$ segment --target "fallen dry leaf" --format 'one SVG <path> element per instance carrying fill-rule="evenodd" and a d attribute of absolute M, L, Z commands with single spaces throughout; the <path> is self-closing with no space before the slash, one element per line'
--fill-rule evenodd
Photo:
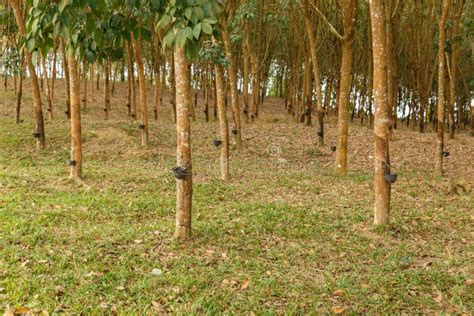
<path fill-rule="evenodd" d="M 343 296 L 344 294 L 344 290 L 340 289 L 335 290 L 333 293 L 335 296 Z"/>
<path fill-rule="evenodd" d="M 250 281 L 248 280 L 247 280 L 242 284 L 241 289 L 243 290 L 247 289 L 249 285 Z"/>
<path fill-rule="evenodd" d="M 28 313 L 30 310 L 29 308 L 22 306 L 20 307 L 19 307 L 14 310 L 14 314 L 16 315 L 20 315 Z"/>
<path fill-rule="evenodd" d="M 345 307 L 337 306 L 333 306 L 331 309 L 334 314 L 339 314 L 343 313 L 346 309 Z"/>
<path fill-rule="evenodd" d="M 64 295 L 65 291 L 64 287 L 60 286 L 56 286 L 55 289 L 55 295 L 59 297 L 63 295 Z"/>

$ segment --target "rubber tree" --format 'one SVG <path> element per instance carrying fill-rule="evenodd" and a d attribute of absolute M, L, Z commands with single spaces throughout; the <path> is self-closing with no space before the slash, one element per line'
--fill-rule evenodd
<path fill-rule="evenodd" d="M 439 18 L 439 32 L 438 45 L 439 49 L 438 54 L 438 85 L 437 108 L 437 134 L 436 138 L 437 146 L 434 175 L 442 176 L 443 174 L 444 139 L 445 109 L 445 87 L 446 65 L 445 51 L 446 31 L 446 24 L 451 3 L 451 0 L 444 0 L 443 2 L 441 14 Z"/>
<path fill-rule="evenodd" d="M 68 165 L 70 169 L 70 178 L 75 180 L 82 179 L 82 135 L 80 94 L 81 80 L 79 74 L 79 68 L 82 61 L 95 62 L 97 55 L 97 50 L 101 43 L 96 39 L 102 38 L 102 31 L 97 20 L 105 10 L 105 1 L 95 1 L 91 0 L 79 1 L 64 0 L 59 1 L 33 1 L 33 13 L 28 16 L 26 43 L 34 49 L 42 52 L 44 56 L 55 46 L 54 39 L 59 37 L 62 43 L 63 57 L 68 57 L 67 69 L 69 73 L 70 116 L 71 150 Z"/>
<path fill-rule="evenodd" d="M 305 26 L 306 34 L 308 38 L 312 69 L 316 87 L 316 107 L 319 129 L 317 133 L 318 137 L 318 142 L 319 146 L 324 146 L 324 118 L 322 102 L 322 89 L 320 76 L 319 63 L 317 53 L 316 41 L 315 36 L 313 29 L 313 17 L 312 13 L 308 4 L 308 0 L 300 0 L 304 14 Z"/>
<path fill-rule="evenodd" d="M 374 122 L 374 187 L 375 200 L 374 221 L 374 225 L 385 225 L 389 223 L 390 207 L 390 192 L 391 184 L 384 176 L 390 174 L 389 145 L 389 127 L 390 107 L 388 91 L 387 71 L 387 64 L 390 57 L 387 53 L 386 38 L 386 24 L 383 4 L 383 0 L 372 0 L 370 3 L 370 15 L 372 34 L 373 60 L 373 77 L 375 117 Z"/>
<path fill-rule="evenodd" d="M 236 59 L 233 52 L 234 48 L 229 33 L 229 14 L 233 13 L 235 9 L 231 2 L 228 2 L 220 20 L 222 27 L 222 31 L 221 33 L 227 61 L 227 67 L 229 80 L 231 99 L 231 103 L 234 125 L 233 132 L 235 136 L 235 145 L 237 150 L 240 150 L 242 145 L 242 128 L 238 95 L 238 87 L 237 66 Z"/>
<path fill-rule="evenodd" d="M 310 0 L 309 4 L 313 7 L 328 27 L 331 32 L 342 44 L 342 51 L 340 71 L 340 76 L 338 100 L 338 124 L 337 131 L 338 131 L 336 151 L 335 171 L 337 175 L 345 175 L 347 170 L 347 156 L 348 140 L 349 118 L 349 103 L 351 87 L 352 58 L 353 54 L 353 45 L 355 33 L 355 24 L 358 0 L 337 0 L 342 16 L 343 34 L 341 35 L 337 30 L 335 26 L 331 24 L 327 18 L 313 2 L 315 0 Z"/>
<path fill-rule="evenodd" d="M 36 126 L 36 130 L 34 134 L 37 140 L 37 149 L 44 149 L 46 145 L 43 112 L 39 85 L 35 67 L 32 60 L 32 52 L 37 48 L 35 40 L 36 39 L 30 38 L 26 41 L 25 39 L 26 46 L 25 57 L 29 73 L 30 82 L 33 95 L 33 101 L 35 110 Z M 25 12 L 22 11 L 20 0 L 10 0 L 10 3 L 13 9 L 20 36 L 26 36 L 26 24 L 24 18 Z M 35 14 L 38 9 L 39 11 L 39 1 L 33 1 L 36 7 L 32 7 L 32 13 Z M 36 29 L 38 30 L 38 25 L 36 25 Z"/>
<path fill-rule="evenodd" d="M 214 33 L 221 9 L 215 0 L 202 0 L 194 5 L 181 1 L 172 1 L 166 2 L 164 11 L 159 20 L 158 27 L 165 29 L 166 33 L 163 38 L 163 47 L 174 47 L 174 60 L 176 92 L 176 115 L 177 147 L 177 165 L 173 170 L 176 180 L 176 222 L 174 238 L 181 241 L 191 238 L 192 186 L 191 129 L 189 116 L 192 103 L 189 62 L 198 55 L 201 38 Z"/>
<path fill-rule="evenodd" d="M 347 159 L 348 137 L 349 121 L 348 123 L 349 113 L 349 101 L 352 61 L 353 50 L 352 46 L 354 38 L 354 27 L 357 9 L 357 0 L 339 0 L 339 4 L 341 8 L 343 23 L 344 34 L 341 39 L 342 43 L 342 52 L 341 73 L 338 112 L 338 134 L 336 158 L 336 163 L 335 167 L 337 175 L 345 175 L 347 170 Z"/>
<path fill-rule="evenodd" d="M 220 140 L 215 140 L 219 142 L 214 144 L 220 148 L 220 174 L 222 180 L 227 180 L 229 177 L 229 133 L 226 104 L 226 85 L 224 75 L 224 67 L 229 65 L 229 61 L 226 59 L 228 56 L 225 51 L 215 38 L 213 38 L 212 43 L 208 42 L 207 45 L 200 50 L 200 60 L 210 64 L 214 66 L 215 79 L 216 99 L 217 109 L 219 121 L 219 128 Z"/>

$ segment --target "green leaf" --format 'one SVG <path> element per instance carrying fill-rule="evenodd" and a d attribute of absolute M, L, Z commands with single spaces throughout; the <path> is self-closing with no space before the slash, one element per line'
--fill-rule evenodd
<path fill-rule="evenodd" d="M 61 2 L 59 4 L 58 8 L 60 13 L 62 13 L 65 7 L 70 4 L 70 0 L 61 0 Z"/>
<path fill-rule="evenodd" d="M 28 51 L 32 52 L 34 50 L 36 42 L 34 38 L 29 38 L 26 44 L 26 46 L 28 50 Z"/>
<path fill-rule="evenodd" d="M 205 22 L 200 23 L 202 24 L 202 31 L 207 34 L 212 36 L 213 30 L 212 26 L 209 23 Z"/>
<path fill-rule="evenodd" d="M 95 60 L 95 54 L 94 52 L 90 50 L 86 50 L 85 55 L 86 60 L 90 63 L 93 63 Z"/>
<path fill-rule="evenodd" d="M 176 40 L 175 38 L 176 44 L 176 46 L 180 48 L 184 47 L 186 43 L 187 38 L 186 33 L 183 28 L 182 30 L 181 28 L 176 35 Z"/>
<path fill-rule="evenodd" d="M 160 20 L 158 24 L 159 26 L 159 27 L 163 28 L 167 27 L 170 21 L 171 21 L 171 17 L 169 15 L 165 14 L 164 14 Z"/>
<path fill-rule="evenodd" d="M 166 34 L 163 39 L 163 48 L 168 47 L 166 46 L 171 46 L 173 44 L 175 37 L 174 33 L 172 29 L 170 29 Z"/>
<path fill-rule="evenodd" d="M 196 25 L 193 30 L 193 35 L 195 39 L 199 39 L 201 33 L 201 29 L 202 29 L 201 23 L 200 23 Z"/>

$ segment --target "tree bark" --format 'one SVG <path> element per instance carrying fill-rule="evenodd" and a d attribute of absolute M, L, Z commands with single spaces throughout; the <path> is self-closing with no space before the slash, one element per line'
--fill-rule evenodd
<path fill-rule="evenodd" d="M 188 240 L 191 236 L 191 222 L 192 200 L 192 171 L 191 148 L 191 130 L 189 117 L 190 95 L 190 74 L 184 48 L 177 48 L 176 46 L 174 56 L 175 67 L 176 99 L 177 157 L 177 163 L 178 167 L 182 167 L 185 171 L 187 175 L 181 179 L 177 179 L 176 214 L 176 225 L 174 238 L 178 240 Z"/>
<path fill-rule="evenodd" d="M 85 59 L 83 62 L 83 74 L 82 72 L 83 78 L 83 100 L 82 98 L 83 104 L 83 110 L 86 110 L 87 108 L 87 97 L 88 99 L 87 92 L 87 63 Z"/>
<path fill-rule="evenodd" d="M 24 62 L 24 56 L 22 52 L 20 55 L 20 60 L 19 79 L 17 92 L 16 97 L 16 111 L 15 118 L 16 124 L 20 124 L 20 118 L 21 104 L 23 92 L 23 82 Z"/>
<path fill-rule="evenodd" d="M 339 99 L 338 112 L 338 134 L 336 160 L 336 175 L 345 175 L 347 170 L 347 158 L 348 136 L 348 131 L 349 127 L 348 122 L 350 87 L 352 64 L 352 47 L 354 35 L 354 31 L 355 17 L 357 4 L 357 0 L 340 0 L 339 2 L 343 13 L 344 37 L 342 43 L 342 52 L 341 73 Z"/>
<path fill-rule="evenodd" d="M 446 29 L 446 24 L 451 0 L 444 0 L 443 2 L 442 13 L 439 20 L 439 39 L 438 46 L 439 44 L 438 61 L 438 82 L 437 115 L 437 147 L 436 161 L 434 173 L 437 176 L 443 176 L 443 162 L 444 140 L 444 131 L 445 109 L 445 84 L 446 64 L 445 51 Z"/>
<path fill-rule="evenodd" d="M 385 31 L 385 20 L 382 0 L 372 0 L 370 3 L 370 11 L 372 35 L 374 82 L 375 117 L 374 128 L 374 143 L 375 147 L 374 158 L 374 191 L 375 195 L 374 220 L 374 225 L 385 225 L 389 223 L 390 215 L 390 193 L 391 185 L 383 176 L 390 172 L 389 149 L 389 133 L 390 113 L 391 111 L 388 92 L 388 88 L 389 83 L 386 79 L 388 74 L 387 68 L 388 60 L 392 57 L 387 54 Z"/>
<path fill-rule="evenodd" d="M 148 122 L 147 92 L 146 78 L 144 70 L 142 54 L 140 41 L 133 39 L 134 46 L 138 73 L 139 85 L 140 94 L 141 116 L 142 124 L 141 143 L 143 147 L 147 147 L 149 143 L 149 139 L 148 130 L 149 129 Z"/>
<path fill-rule="evenodd" d="M 458 45 L 456 40 L 453 40 L 451 46 L 451 51 L 450 60 L 446 62 L 450 64 L 449 96 L 448 112 L 449 124 L 449 138 L 454 140 L 455 134 L 455 120 L 454 116 L 455 112 L 456 88 L 457 74 L 457 65 Z M 453 39 L 458 35 L 459 25 L 464 4 L 464 0 L 459 0 L 456 4 L 454 8 L 453 25 L 451 36 Z M 462 113 L 462 105 L 460 102 L 458 106 L 458 111 Z"/>
<path fill-rule="evenodd" d="M 130 85 L 129 92 L 129 99 L 130 111 L 132 118 L 136 118 L 137 116 L 136 95 L 135 84 L 134 63 L 134 56 L 132 47 L 130 43 L 127 43 L 128 55 L 128 73 L 129 87 Z"/>
<path fill-rule="evenodd" d="M 110 94 L 111 96 L 110 87 L 110 63 L 108 59 L 107 58 L 104 62 L 104 109 L 103 107 L 105 121 L 109 119 L 110 105 Z"/>
<path fill-rule="evenodd" d="M 26 52 L 26 60 L 30 78 L 32 89 L 34 106 L 35 110 L 36 128 L 36 132 L 38 135 L 36 143 L 37 150 L 45 149 L 46 145 L 44 125 L 43 113 L 40 93 L 38 79 L 34 65 L 33 65 L 31 53 Z M 18 27 L 20 35 L 24 36 L 26 31 L 24 19 L 23 15 L 21 11 L 21 7 L 20 0 L 10 0 L 11 5 L 14 12 L 15 17 Z"/>
<path fill-rule="evenodd" d="M 80 79 L 78 69 L 78 65 L 75 59 L 74 49 L 70 49 L 68 63 L 71 82 L 70 83 L 71 106 L 70 110 L 71 120 L 70 118 L 71 126 L 71 146 L 70 179 L 77 180 L 82 177 L 82 150 L 81 127 L 80 98 Z"/>
<path fill-rule="evenodd" d="M 231 103 L 233 118 L 234 123 L 236 132 L 235 137 L 235 141 L 236 149 L 240 150 L 242 145 L 241 122 L 239 103 L 238 99 L 237 78 L 237 69 L 234 57 L 232 51 L 232 46 L 229 35 L 226 30 L 221 33 L 223 39 L 226 56 L 226 58 L 228 61 L 228 74 L 229 78 L 231 99 Z M 224 21 L 224 29 L 227 26 L 226 21 Z"/>
<path fill-rule="evenodd" d="M 41 57 L 41 64 L 42 66 L 44 79 L 46 83 L 46 89 L 45 93 L 48 105 L 47 107 L 48 115 L 49 120 L 52 120 L 54 116 L 53 117 L 53 112 L 50 87 L 50 82 L 48 78 L 48 74 L 46 66 L 46 58 L 42 56 Z"/>
<path fill-rule="evenodd" d="M 68 62 L 68 58 L 66 52 L 64 41 L 61 39 L 60 45 L 62 57 L 64 74 L 66 84 L 66 109 L 65 113 L 68 119 L 69 118 L 70 120 L 70 98 L 71 100 L 70 91 L 70 78 Z"/>
<path fill-rule="evenodd" d="M 305 23 L 306 33 L 308 37 L 311 57 L 311 61 L 313 73 L 315 81 L 316 91 L 316 107 L 318 123 L 318 129 L 319 129 L 317 133 L 319 146 L 324 146 L 324 115 L 322 101 L 322 89 L 319 71 L 319 67 L 316 48 L 316 41 L 314 37 L 313 29 L 313 25 L 310 12 L 308 7 L 307 0 L 304 0 L 303 3 L 304 8 Z"/>
<path fill-rule="evenodd" d="M 221 179 L 226 181 L 229 177 L 229 137 L 228 124 L 225 104 L 225 100 L 226 96 L 222 65 L 215 64 L 215 68 L 216 84 L 216 101 L 218 109 L 221 142 L 220 149 L 220 165 Z"/>

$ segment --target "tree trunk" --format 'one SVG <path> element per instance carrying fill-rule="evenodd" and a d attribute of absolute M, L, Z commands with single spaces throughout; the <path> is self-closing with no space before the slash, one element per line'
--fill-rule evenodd
<path fill-rule="evenodd" d="M 342 52 L 341 73 L 339 99 L 338 112 L 338 135 L 336 159 L 336 175 L 346 175 L 347 166 L 348 129 L 349 129 L 348 121 L 349 105 L 350 90 L 352 63 L 352 47 L 354 35 L 354 29 L 357 1 L 355 0 L 340 0 L 339 2 L 343 13 L 344 35 L 342 43 Z"/>
<path fill-rule="evenodd" d="M 228 61 L 228 72 L 230 87 L 231 100 L 231 104 L 235 129 L 235 141 L 236 149 L 240 150 L 242 145 L 241 122 L 239 103 L 238 99 L 237 78 L 237 69 L 234 57 L 232 51 L 232 46 L 229 35 L 226 31 L 221 32 L 223 40 L 226 54 L 226 58 Z M 226 21 L 224 27 L 226 29 Z"/>
<path fill-rule="evenodd" d="M 250 110 L 249 107 L 249 75 L 250 77 L 249 68 L 249 62 L 248 49 L 246 43 L 242 44 L 243 48 L 242 52 L 243 66 L 243 100 L 244 106 L 243 115 L 244 113 L 246 123 L 249 123 Z"/>
<path fill-rule="evenodd" d="M 70 179 L 77 180 L 82 177 L 82 150 L 81 127 L 80 98 L 80 79 L 78 71 L 78 65 L 75 59 L 74 50 L 70 49 L 68 63 L 71 82 L 70 81 L 71 109 L 71 156 L 69 166 L 70 164 Z"/>
<path fill-rule="evenodd" d="M 229 136 L 227 116 L 226 112 L 225 101 L 226 95 L 224 82 L 222 65 L 215 64 L 216 90 L 216 101 L 218 109 L 220 132 L 221 141 L 220 150 L 220 163 L 221 179 L 226 181 L 229 177 Z"/>
<path fill-rule="evenodd" d="M 59 45 L 59 43 L 56 43 L 53 52 L 53 61 L 52 59 L 53 65 L 52 70 L 51 87 L 50 91 L 52 103 L 54 99 L 55 85 L 57 74 L 57 52 Z"/>
<path fill-rule="evenodd" d="M 175 64 L 176 99 L 177 139 L 177 166 L 183 168 L 185 172 L 184 178 L 177 179 L 176 214 L 176 225 L 174 238 L 180 240 L 188 240 L 191 236 L 191 221 L 192 199 L 192 171 L 191 148 L 191 130 L 189 117 L 190 95 L 190 74 L 184 48 L 180 48 L 176 47 L 174 60 Z"/>
<path fill-rule="evenodd" d="M 51 96 L 50 87 L 50 83 L 48 77 L 48 73 L 46 67 L 46 61 L 45 57 L 41 57 L 41 61 L 43 72 L 44 79 L 46 83 L 46 89 L 45 93 L 48 105 L 47 108 L 49 121 L 53 119 L 53 113 Z"/>
<path fill-rule="evenodd" d="M 107 58 L 104 62 L 104 109 L 103 107 L 105 121 L 109 119 L 110 103 L 110 81 L 109 77 L 110 73 L 110 63 L 108 59 Z"/>
<path fill-rule="evenodd" d="M 127 43 L 128 55 L 128 73 L 129 87 L 130 85 L 129 92 L 129 100 L 131 117 L 136 119 L 137 115 L 136 98 L 135 84 L 134 63 L 134 57 L 133 50 L 130 43 Z"/>
<path fill-rule="evenodd" d="M 15 118 L 16 124 L 19 124 L 21 120 L 20 119 L 21 103 L 23 91 L 23 82 L 24 62 L 24 58 L 23 51 L 20 55 L 20 61 L 19 78 L 18 87 L 16 97 L 16 111 Z"/>
<path fill-rule="evenodd" d="M 157 42 L 155 52 L 155 59 L 154 70 L 155 74 L 154 89 L 154 97 L 153 102 L 154 110 L 153 108 L 155 122 L 156 121 L 158 120 L 158 107 L 160 99 L 160 89 L 161 85 L 160 78 L 160 62 L 161 64 L 160 55 L 160 45 L 158 40 Z"/>
<path fill-rule="evenodd" d="M 86 110 L 87 108 L 87 97 L 88 99 L 87 92 L 87 63 L 85 59 L 84 58 L 83 65 L 83 100 L 82 98 L 83 104 L 83 110 Z"/>
<path fill-rule="evenodd" d="M 68 62 L 68 58 L 66 53 L 64 41 L 62 40 L 61 39 L 60 45 L 62 57 L 64 74 L 66 84 L 66 108 L 65 115 L 66 113 L 68 119 L 70 119 L 70 98 L 71 100 L 70 91 L 70 78 Z"/>
<path fill-rule="evenodd" d="M 437 115 L 437 150 L 434 174 L 441 177 L 443 173 L 443 162 L 444 140 L 445 101 L 445 80 L 446 62 L 445 53 L 446 27 L 446 22 L 448 15 L 451 0 L 444 0 L 443 3 L 442 13 L 439 20 L 439 39 L 438 46 L 439 44 L 438 61 L 438 82 Z"/>
<path fill-rule="evenodd" d="M 455 120 L 454 116 L 455 112 L 456 88 L 457 74 L 457 66 L 458 44 L 456 40 L 453 40 L 451 46 L 451 52 L 450 61 L 446 61 L 450 66 L 449 94 L 448 116 L 449 120 L 449 138 L 454 140 L 455 132 Z M 453 27 L 451 36 L 453 39 L 458 35 L 459 25 L 461 17 L 464 1 L 460 0 L 455 5 L 454 10 L 453 23 Z M 458 111 L 462 113 L 462 103 L 459 103 L 458 107 Z"/>
<path fill-rule="evenodd" d="M 173 118 L 173 123 L 177 123 L 177 107 L 176 102 L 177 93 L 176 89 L 177 89 L 176 85 L 176 81 L 175 66 L 176 65 L 175 60 L 174 61 L 175 56 L 172 52 L 170 55 L 170 77 L 171 91 L 172 95 L 171 102 Z"/>
<path fill-rule="evenodd" d="M 38 79 L 35 68 L 32 62 L 32 56 L 28 51 L 26 54 L 26 60 L 29 71 L 30 79 L 32 87 L 34 107 L 35 107 L 36 128 L 37 138 L 36 146 L 38 150 L 44 149 L 46 146 L 44 124 L 43 113 L 42 108 L 41 97 L 39 88 Z M 25 25 L 23 16 L 21 10 L 20 0 L 11 0 L 11 4 L 14 12 L 15 17 L 18 27 L 20 35 L 25 35 Z"/>
<path fill-rule="evenodd" d="M 316 45 L 316 41 L 314 37 L 312 20 L 308 5 L 307 4 L 307 0 L 303 1 L 305 21 L 306 33 L 308 37 L 311 57 L 311 62 L 315 81 L 316 91 L 316 107 L 318 123 L 318 131 L 317 133 L 319 146 L 324 146 L 324 115 L 322 101 L 322 89 L 320 77 L 319 72 L 319 67 L 317 55 Z"/>
<path fill-rule="evenodd" d="M 375 198 L 374 221 L 374 225 L 385 225 L 389 223 L 390 211 L 390 192 L 391 186 L 384 176 L 390 173 L 389 148 L 389 128 L 390 114 L 391 110 L 389 101 L 388 88 L 389 83 L 386 79 L 388 74 L 387 69 L 388 59 L 392 58 L 387 54 L 385 32 L 385 21 L 382 0 L 372 0 L 370 3 L 370 11 L 372 34 L 373 60 L 374 76 L 373 74 L 374 84 L 375 115 L 374 132 L 374 143 L 375 147 L 374 156 L 374 188 Z"/>
<path fill-rule="evenodd" d="M 142 54 L 141 49 L 140 38 L 138 41 L 133 39 L 134 46 L 138 73 L 139 83 L 140 96 L 141 114 L 142 123 L 141 130 L 142 131 L 141 136 L 141 143 L 143 147 L 147 147 L 149 142 L 148 129 L 149 129 L 148 122 L 147 94 L 147 90 L 146 79 L 144 70 Z"/>

